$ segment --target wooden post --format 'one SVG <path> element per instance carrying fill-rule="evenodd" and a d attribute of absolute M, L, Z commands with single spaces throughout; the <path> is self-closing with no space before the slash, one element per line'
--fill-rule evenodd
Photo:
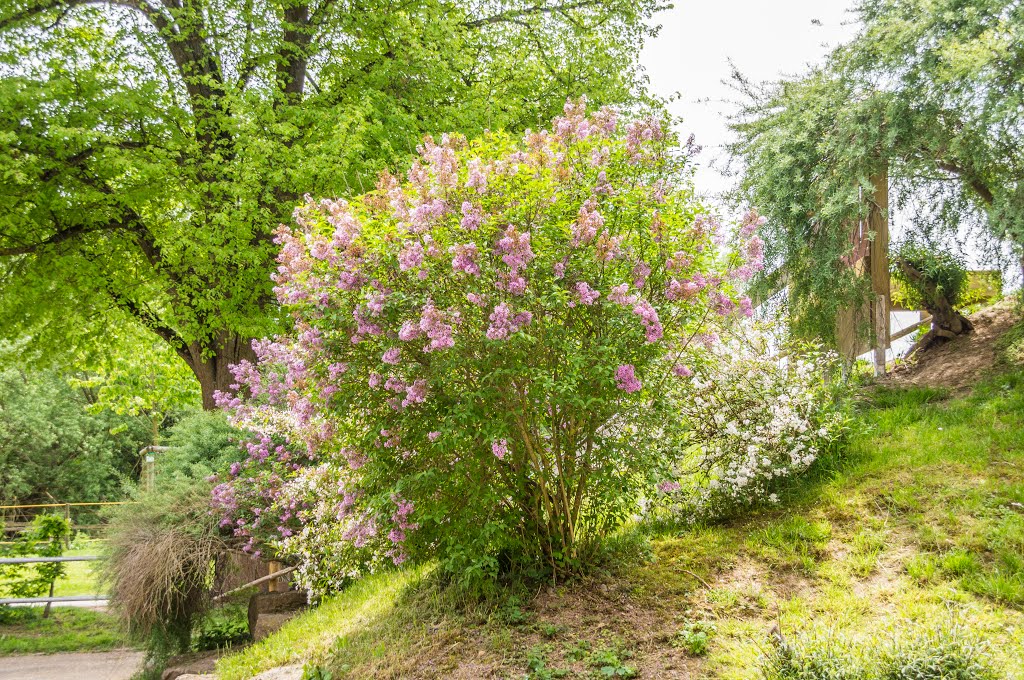
<path fill-rule="evenodd" d="M 885 296 L 877 295 L 873 306 L 874 310 L 873 334 L 874 338 L 873 359 L 875 376 L 886 375 L 886 352 L 889 341 L 888 325 L 889 315 L 888 301 Z"/>
<path fill-rule="evenodd" d="M 888 248 L 889 244 L 888 201 L 888 181 L 887 170 L 884 166 L 881 170 L 872 176 L 873 193 L 868 215 L 868 230 L 872 237 L 869 249 L 867 265 L 871 281 L 872 297 L 872 346 L 874 350 L 874 364 L 876 377 L 886 373 L 885 359 L 886 351 L 890 345 L 890 303 L 891 295 Z"/>
<path fill-rule="evenodd" d="M 284 590 L 280 577 L 269 580 L 268 587 L 268 592 L 280 592 Z M 283 563 L 276 561 L 270 561 L 268 565 L 268 573 L 273 574 L 284 569 Z"/>

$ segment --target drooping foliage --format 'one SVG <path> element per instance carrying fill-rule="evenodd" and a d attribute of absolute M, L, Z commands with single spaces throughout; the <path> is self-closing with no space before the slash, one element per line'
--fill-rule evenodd
<path fill-rule="evenodd" d="M 767 292 L 784 282 L 791 286 L 795 328 L 806 336 L 834 337 L 836 309 L 860 301 L 865 286 L 846 267 L 855 223 L 865 217 L 875 193 L 874 179 L 888 172 L 891 205 L 908 218 L 911 233 L 936 239 L 972 225 L 977 248 L 1008 240 L 1020 255 L 1024 239 L 1024 186 L 1019 182 L 1024 165 L 1024 95 L 1019 82 L 1020 65 L 1024 59 L 1024 10 L 1019 3 L 1002 0 L 864 0 L 855 11 L 864 27 L 853 41 L 834 50 L 824 65 L 799 78 L 761 86 L 736 78 L 748 101 L 733 124 L 737 137 L 732 149 L 742 168 L 741 195 L 769 217 L 766 234 L 769 276 L 761 282 Z"/>
<path fill-rule="evenodd" d="M 962 259 L 947 251 L 935 246 L 927 246 L 910 241 L 900 244 L 893 254 L 891 267 L 894 278 L 902 284 L 912 308 L 923 308 L 932 316 L 931 329 L 917 343 L 915 349 L 925 349 L 935 343 L 942 342 L 974 329 L 973 324 L 959 310 L 959 306 L 968 286 L 968 273 Z"/>
<path fill-rule="evenodd" d="M 486 128 L 520 130 L 554 116 L 566 97 L 586 90 L 601 101 L 624 103 L 643 100 L 641 74 L 635 58 L 645 38 L 655 32 L 648 21 L 659 6 L 657 0 L 557 2 L 416 0 L 410 1 L 254 0 L 13 0 L 0 7 L 0 282 L 0 328 L 7 338 L 31 337 L 40 357 L 108 341 L 104 332 L 109 322 L 127 319 L 168 342 L 199 378 L 207 408 L 214 390 L 230 384 L 229 365 L 251 355 L 250 340 L 276 328 L 268 275 L 274 255 L 273 230 L 287 218 L 302 193 L 351 196 L 370 189 L 375 172 L 409 155 L 422 134 L 455 128 L 474 135 Z"/>
<path fill-rule="evenodd" d="M 276 294 L 294 321 L 295 333 L 260 343 L 258 363 L 238 367 L 239 396 L 222 396 L 239 426 L 253 433 L 246 459 L 214 493 L 229 526 L 253 548 L 269 545 L 287 553 L 293 536 L 315 544 L 322 555 L 356 555 L 334 571 L 360 567 L 357 560 L 437 556 L 461 578 L 492 576 L 511 560 L 561 573 L 581 566 L 592 543 L 632 515 L 682 444 L 670 431 L 679 420 L 669 396 L 686 387 L 687 361 L 716 340 L 714 329 L 752 310 L 738 289 L 760 266 L 759 218 L 752 212 L 739 229 L 733 247 L 717 221 L 700 213 L 687 179 L 687 158 L 655 117 L 622 124 L 608 107 L 587 117 L 582 103 L 570 103 L 549 132 L 529 132 L 521 141 L 498 133 L 470 142 L 456 135 L 424 143 L 406 181 L 383 173 L 377 189 L 356 201 L 311 201 L 296 212 L 296 227 L 282 231 Z"/>

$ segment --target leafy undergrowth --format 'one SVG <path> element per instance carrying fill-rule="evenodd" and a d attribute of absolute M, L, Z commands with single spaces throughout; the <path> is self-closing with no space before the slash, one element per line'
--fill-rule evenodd
<path fill-rule="evenodd" d="M 42 608 L 9 609 L 0 613 L 0 656 L 16 654 L 85 651 L 99 651 L 128 646 L 128 642 L 115 617 L 108 613 L 84 609 L 54 607 L 49 618 L 42 618 Z"/>
<path fill-rule="evenodd" d="M 866 390 L 861 397 L 860 431 L 852 440 L 846 458 L 784 498 L 781 506 L 718 525 L 662 528 L 653 534 L 635 529 L 618 537 L 614 561 L 594 576 L 559 586 L 510 586 L 490 602 L 467 603 L 438 584 L 429 567 L 373 576 L 290 623 L 279 634 L 219 662 L 220 676 L 231 680 L 286 663 L 307 663 L 307 677 L 395 678 L 580 677 L 618 678 L 901 677 L 1024 678 L 1024 401 L 1024 373 L 1007 373 L 979 385 L 970 396 L 955 398 L 932 388 Z M 844 663 L 835 648 L 881 664 L 886 649 L 888 663 L 932 664 L 932 675 L 884 675 L 885 671 L 824 675 L 771 675 L 787 663 Z M 976 661 L 993 673 L 953 674 Z"/>

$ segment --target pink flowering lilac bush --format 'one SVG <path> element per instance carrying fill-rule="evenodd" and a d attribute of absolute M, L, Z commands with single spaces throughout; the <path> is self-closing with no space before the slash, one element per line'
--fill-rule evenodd
<path fill-rule="evenodd" d="M 665 442 L 665 423 L 679 417 L 669 396 L 692 380 L 681 360 L 695 343 L 714 344 L 713 328 L 750 314 L 750 303 L 738 290 L 762 264 L 756 214 L 730 235 L 713 218 L 701 214 L 688 183 L 687 155 L 656 118 L 623 123 L 610 108 L 587 115 L 582 101 L 569 103 L 550 131 L 528 132 L 521 141 L 496 133 L 471 142 L 456 135 L 425 141 L 404 180 L 385 172 L 374 191 L 352 201 L 310 200 L 295 212 L 295 227 L 281 229 L 276 293 L 295 330 L 257 345 L 258 363 L 236 366 L 237 392 L 219 397 L 237 425 L 252 434 L 248 457 L 216 490 L 224 524 L 256 551 L 268 546 L 323 565 L 297 545 L 294 535 L 306 535 L 329 553 L 351 555 L 336 566 L 341 575 L 377 562 L 438 555 L 449 569 L 467 578 L 495 575 L 504 560 L 544 565 L 557 572 L 579 567 L 592 543 L 634 513 L 640 497 L 651 492 L 675 448 Z"/>
<path fill-rule="evenodd" d="M 791 346 L 784 352 L 770 347 L 768 333 L 754 325 L 731 327 L 732 337 L 705 350 L 693 369 L 688 369 L 690 389 L 679 394 L 679 405 L 688 451 L 675 460 L 669 473 L 656 487 L 671 508 L 691 519 L 714 517 L 759 503 L 779 503 L 778 492 L 831 451 L 847 432 L 849 420 L 843 393 L 843 381 L 837 355 L 809 346 Z"/>

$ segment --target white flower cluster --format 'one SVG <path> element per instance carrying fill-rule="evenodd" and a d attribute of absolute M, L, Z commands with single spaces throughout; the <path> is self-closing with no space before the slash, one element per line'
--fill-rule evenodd
<path fill-rule="evenodd" d="M 780 359 L 772 357 L 764 339 L 741 337 L 714 347 L 704 366 L 693 375 L 688 395 L 682 400 L 681 413 L 692 439 L 688 456 L 675 467 L 679 480 L 690 479 L 680 487 L 691 510 L 713 515 L 732 507 L 765 501 L 778 502 L 776 491 L 781 480 L 803 473 L 816 461 L 825 446 L 839 436 L 846 427 L 836 383 L 839 375 L 834 354 L 809 350 Z"/>
<path fill-rule="evenodd" d="M 302 520 L 300 531 L 273 540 L 273 546 L 280 555 L 286 555 L 298 566 L 292 577 L 297 586 L 308 593 L 311 601 L 316 601 L 326 594 L 339 591 L 350 582 L 366 573 L 368 566 L 360 561 L 366 558 L 353 549 L 351 542 L 343 537 L 349 523 L 342 516 L 339 507 L 343 500 L 336 465 L 325 464 L 318 467 L 304 469 L 285 484 L 276 502 L 279 507 L 292 511 Z"/>

